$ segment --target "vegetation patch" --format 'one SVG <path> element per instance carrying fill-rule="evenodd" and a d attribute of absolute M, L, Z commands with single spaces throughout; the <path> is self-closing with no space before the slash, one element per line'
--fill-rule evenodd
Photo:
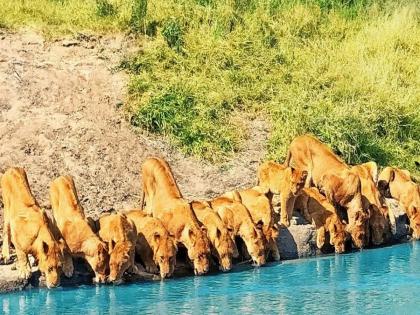
<path fill-rule="evenodd" d="M 185 152 L 217 162 L 241 149 L 247 134 L 247 122 L 243 117 L 264 116 L 271 126 L 267 157 L 282 161 L 291 140 L 299 134 L 312 133 L 330 145 L 350 164 L 374 160 L 383 165 L 394 165 L 409 169 L 418 176 L 420 172 L 414 162 L 420 162 L 420 10 L 418 1 L 412 0 L 208 0 L 155 1 L 141 0 L 41 0 L 36 2 L 4 0 L 0 10 L 0 25 L 15 27 L 19 25 L 36 25 L 48 33 L 73 32 L 85 29 L 102 32 L 126 31 L 136 34 L 143 40 L 143 48 L 137 55 L 127 57 L 120 65 L 130 73 L 128 110 L 133 124 L 167 137 Z"/>

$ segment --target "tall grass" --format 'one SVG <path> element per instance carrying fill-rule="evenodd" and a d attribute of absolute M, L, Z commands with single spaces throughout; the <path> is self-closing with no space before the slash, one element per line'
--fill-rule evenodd
<path fill-rule="evenodd" d="M 124 66 L 132 72 L 130 110 L 137 123 L 150 130 L 166 135 L 185 151 L 215 161 L 222 159 L 225 155 L 240 150 L 247 131 L 247 122 L 236 118 L 245 112 L 250 116 L 264 115 L 270 121 L 272 133 L 268 145 L 269 157 L 282 161 L 292 137 L 305 133 L 314 134 L 330 145 L 350 164 L 373 160 L 383 165 L 397 165 L 411 170 L 418 175 L 414 162 L 420 160 L 420 10 L 415 1 L 333 0 L 303 1 L 257 0 L 184 0 L 180 1 L 156 1 L 149 3 L 146 20 L 159 26 L 155 37 L 148 37 L 143 50 L 135 57 L 125 61 Z M 174 98 L 193 99 L 188 108 L 173 101 L 169 107 L 188 121 L 180 131 L 177 118 L 167 114 L 168 106 L 166 99 L 168 92 Z M 196 132 L 198 122 L 203 131 L 199 138 L 185 136 Z M 155 128 L 157 124 L 171 127 Z"/>

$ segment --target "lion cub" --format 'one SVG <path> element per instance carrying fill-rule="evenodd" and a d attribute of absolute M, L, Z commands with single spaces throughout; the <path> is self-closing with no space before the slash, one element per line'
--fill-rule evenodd
<path fill-rule="evenodd" d="M 60 246 L 49 227 L 48 217 L 39 206 L 30 189 L 25 171 L 21 168 L 11 168 L 3 174 L 1 181 L 2 194 L 4 206 L 4 217 L 3 240 L 1 257 L 6 261 L 10 259 L 10 242 L 14 245 L 17 257 L 17 268 L 20 278 L 28 280 L 31 276 L 31 266 L 28 257 L 29 254 L 33 255 L 38 262 L 39 269 L 45 276 L 48 289 L 60 285 L 60 273 L 63 262 L 63 257 Z"/>
<path fill-rule="evenodd" d="M 335 249 L 335 253 L 343 253 L 345 250 L 345 243 L 349 236 L 346 231 L 346 224 L 340 220 L 339 216 L 337 215 L 334 206 L 314 187 L 309 188 L 304 188 L 301 193 L 301 195 L 297 197 L 295 204 L 295 209 L 301 210 L 305 207 L 307 208 L 309 217 L 305 218 L 314 222 L 317 230 L 317 246 L 320 250 L 324 246 L 327 234 L 329 234 L 330 243 Z"/>
<path fill-rule="evenodd" d="M 378 180 L 378 187 L 383 196 L 389 198 L 393 198 L 399 201 L 399 202 L 404 208 L 410 222 L 410 227 L 412 231 L 412 235 L 414 239 L 420 239 L 420 186 L 411 180 L 411 177 L 409 171 L 391 167 L 386 167 L 380 174 Z"/>
<path fill-rule="evenodd" d="M 141 171 L 142 175 L 143 196 L 142 209 L 145 201 L 146 205 L 146 212 L 161 220 L 163 224 L 170 234 L 174 236 L 177 242 L 183 245 L 187 250 L 189 260 L 192 262 L 195 275 L 201 275 L 207 273 L 209 269 L 210 246 L 205 226 L 201 226 L 188 201 L 182 198 L 182 195 L 177 185 L 169 165 L 163 159 L 157 158 L 149 158 L 143 163 Z"/>
<path fill-rule="evenodd" d="M 266 264 L 265 247 L 265 239 L 262 232 L 263 223 L 261 221 L 255 224 L 247 208 L 241 203 L 230 198 L 224 197 L 219 197 L 209 201 L 210 207 L 217 212 L 226 226 L 232 227 L 232 239 L 239 237 L 244 241 L 246 248 L 255 265 L 260 266 Z"/>
<path fill-rule="evenodd" d="M 249 211 L 254 222 L 262 221 L 263 225 L 262 231 L 265 238 L 267 253 L 266 252 L 267 258 L 271 255 L 272 259 L 276 261 L 280 260 L 280 255 L 277 243 L 277 239 L 279 235 L 278 225 L 275 222 L 273 210 L 269 199 L 261 190 L 259 186 L 253 188 L 237 191 L 228 192 L 222 195 L 242 203 Z"/>
<path fill-rule="evenodd" d="M 118 213 L 114 213 L 110 214 L 106 214 L 101 216 L 97 222 L 98 235 L 108 246 L 108 252 L 110 257 L 109 264 L 109 273 L 108 282 L 121 283 L 123 274 L 127 271 L 136 273 L 137 269 L 135 263 L 135 247 L 137 240 L 137 231 L 135 225 L 130 222 L 124 214 Z"/>
<path fill-rule="evenodd" d="M 234 241 L 231 236 L 232 228 L 226 226 L 218 214 L 210 208 L 210 205 L 204 201 L 193 201 L 191 204 L 194 211 L 198 219 L 207 229 L 207 234 L 211 244 L 212 254 L 218 259 L 219 267 L 222 271 L 229 271 L 232 267 L 232 258 L 239 255 Z"/>
<path fill-rule="evenodd" d="M 79 201 L 73 180 L 71 176 L 61 176 L 52 182 L 50 188 L 50 197 L 53 213 L 57 226 L 66 242 L 73 256 L 86 259 L 95 274 L 94 282 L 99 283 L 104 283 L 106 279 L 106 270 L 108 265 L 109 257 L 106 246 L 92 230 L 85 217 L 84 211 Z"/>
<path fill-rule="evenodd" d="M 132 221 L 136 228 L 138 234 L 136 246 L 136 252 L 140 257 L 144 265 L 147 272 L 156 274 L 159 273 L 162 279 L 171 277 L 174 271 L 176 263 L 176 256 L 177 248 L 174 240 L 159 219 L 148 216 L 147 214 L 140 210 L 133 209 L 127 212 L 126 213 L 127 218 Z"/>
<path fill-rule="evenodd" d="M 267 161 L 259 166 L 257 173 L 258 181 L 258 186 L 264 189 L 266 194 L 280 194 L 281 202 L 280 222 L 283 226 L 288 227 L 290 226 L 290 222 L 293 212 L 294 204 L 296 197 L 304 186 L 308 173 L 299 169 L 295 169 L 291 167 L 287 167 L 273 161 Z"/>

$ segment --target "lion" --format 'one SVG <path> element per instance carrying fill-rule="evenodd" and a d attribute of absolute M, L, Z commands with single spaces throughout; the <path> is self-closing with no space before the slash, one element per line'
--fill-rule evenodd
<path fill-rule="evenodd" d="M 226 226 L 232 227 L 232 240 L 239 236 L 244 242 L 247 250 L 252 260 L 256 266 L 263 266 L 266 262 L 266 252 L 264 238 L 262 230 L 263 224 L 262 220 L 255 224 L 247 208 L 241 203 L 228 197 L 218 197 L 208 202 L 210 207 L 217 212 Z"/>
<path fill-rule="evenodd" d="M 308 209 L 309 221 L 314 223 L 317 231 L 317 248 L 322 249 L 325 244 L 327 234 L 329 237 L 330 245 L 334 246 L 335 252 L 339 254 L 345 252 L 345 243 L 348 238 L 348 235 L 346 231 L 346 223 L 339 218 L 333 205 L 329 202 L 327 198 L 320 193 L 317 188 L 313 187 L 308 188 L 304 188 L 301 193 L 297 198 L 295 204 L 295 210 L 301 210 L 305 207 Z"/>
<path fill-rule="evenodd" d="M 60 176 L 51 183 L 50 188 L 50 199 L 54 217 L 58 227 L 70 250 L 73 256 L 82 258 L 86 260 L 95 274 L 93 281 L 96 283 L 105 283 L 106 279 L 106 270 L 108 266 L 109 258 L 108 251 L 105 243 L 94 233 L 85 216 L 84 211 L 79 201 L 72 176 Z"/>
<path fill-rule="evenodd" d="M 296 197 L 304 186 L 307 175 L 307 171 L 284 166 L 273 161 L 267 161 L 260 165 L 257 172 L 258 182 L 258 186 L 266 190 L 266 194 L 269 198 L 271 203 L 271 194 L 280 194 L 281 201 L 280 222 L 283 226 L 288 227 L 290 226 L 290 219 L 291 219 L 294 206 L 294 202 Z"/>
<path fill-rule="evenodd" d="M 232 267 L 232 258 L 240 256 L 235 243 L 231 236 L 232 228 L 225 225 L 220 217 L 210 206 L 206 201 L 193 201 L 191 204 L 195 214 L 200 222 L 207 228 L 207 234 L 211 244 L 211 251 L 213 256 L 217 258 L 220 270 L 225 271 L 229 271 Z"/>
<path fill-rule="evenodd" d="M 242 203 L 248 210 L 254 222 L 262 222 L 263 226 L 262 231 L 265 238 L 267 252 L 266 253 L 267 258 L 271 256 L 273 260 L 278 261 L 280 260 L 280 255 L 277 243 L 277 239 L 279 235 L 278 225 L 275 222 L 273 210 L 269 198 L 264 194 L 265 190 L 258 186 L 248 189 L 225 193 L 223 196 L 227 197 Z"/>
<path fill-rule="evenodd" d="M 141 210 L 133 209 L 126 212 L 127 218 L 132 221 L 136 228 L 138 234 L 136 246 L 136 252 L 140 257 L 144 265 L 147 272 L 157 274 L 159 273 L 162 279 L 171 277 L 175 269 L 177 248 L 174 240 L 159 219 L 151 217 Z"/>
<path fill-rule="evenodd" d="M 380 174 L 378 178 L 378 187 L 381 193 L 384 197 L 396 199 L 404 209 L 410 222 L 410 228 L 412 231 L 412 237 L 415 239 L 420 239 L 420 186 L 411 180 L 411 176 L 409 171 L 391 167 L 385 167 Z"/>
<path fill-rule="evenodd" d="M 377 164 L 374 162 L 368 162 L 363 164 L 352 166 L 351 170 L 360 177 L 361 185 L 362 200 L 364 209 L 368 209 L 369 215 L 370 216 L 369 220 L 370 234 L 372 245 L 381 245 L 392 237 L 391 228 L 389 220 L 388 209 L 381 201 L 380 194 L 376 186 L 377 176 Z"/>
<path fill-rule="evenodd" d="M 38 266 L 40 271 L 45 277 L 47 287 L 52 288 L 60 285 L 60 275 L 64 260 L 63 255 L 58 242 L 55 238 L 49 227 L 49 221 L 47 215 L 39 206 L 30 189 L 26 173 L 22 168 L 14 167 L 7 170 L 2 177 L 1 181 L 2 195 L 4 206 L 4 217 L 3 240 L 1 258 L 7 261 L 10 260 L 10 242 L 14 245 L 17 257 L 17 269 L 19 273 L 19 278 L 24 279 L 29 279 L 32 274 L 28 254 L 32 255 L 38 262 Z"/>
<path fill-rule="evenodd" d="M 118 213 L 113 213 L 111 214 L 106 214 L 101 216 L 97 222 L 98 234 L 101 239 L 107 244 L 109 256 L 109 274 L 108 281 L 117 284 L 121 283 L 123 274 L 127 271 L 134 273 L 138 272 L 135 262 L 135 248 L 137 240 L 137 232 L 136 227 L 124 214 Z"/>
<path fill-rule="evenodd" d="M 305 187 L 315 186 L 323 193 L 336 208 L 344 209 L 346 211 L 349 223 L 348 228 L 351 232 L 352 239 L 353 243 L 356 248 L 363 248 L 368 244 L 369 236 L 369 225 L 368 227 L 369 216 L 362 203 L 361 184 L 360 178 L 350 168 L 346 163 L 342 160 L 327 146 L 314 137 L 309 135 L 302 135 L 294 139 L 290 145 L 285 162 L 285 166 L 291 166 L 308 172 L 306 180 Z"/>
<path fill-rule="evenodd" d="M 210 244 L 207 236 L 207 231 L 205 227 L 200 225 L 199 221 L 195 215 L 189 202 L 183 198 L 174 178 L 171 170 L 167 162 L 159 158 L 149 158 L 142 164 L 142 177 L 143 195 L 142 199 L 146 202 L 146 212 L 161 220 L 167 230 L 173 235 L 178 243 L 183 245 L 187 249 L 188 257 L 191 261 L 196 275 L 201 275 L 207 273 L 209 269 Z M 144 205 L 142 200 L 142 210 Z"/>

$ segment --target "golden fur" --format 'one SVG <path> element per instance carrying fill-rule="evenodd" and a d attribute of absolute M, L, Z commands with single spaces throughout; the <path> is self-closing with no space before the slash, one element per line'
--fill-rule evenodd
<path fill-rule="evenodd" d="M 147 272 L 156 274 L 159 273 L 162 279 L 172 276 L 176 263 L 176 256 L 177 248 L 175 244 L 175 240 L 171 237 L 161 221 L 159 219 L 151 217 L 141 210 L 132 209 L 126 213 L 127 218 L 132 221 L 136 227 L 138 235 L 136 247 L 136 252 L 140 257 L 144 265 Z"/>
<path fill-rule="evenodd" d="M 281 204 L 280 223 L 286 227 L 290 226 L 290 219 L 291 219 L 294 206 L 294 202 L 296 197 L 304 186 L 307 175 L 307 171 L 303 171 L 282 165 L 273 161 L 269 161 L 260 165 L 257 172 L 258 184 L 261 188 L 265 189 L 267 195 L 272 194 L 280 194 Z"/>
<path fill-rule="evenodd" d="M 385 197 L 397 199 L 404 209 L 409 219 L 413 238 L 420 239 L 420 186 L 411 180 L 410 173 L 406 170 L 390 167 L 386 167 L 380 174 L 378 180 L 378 188 Z"/>
<path fill-rule="evenodd" d="M 246 248 L 254 263 L 259 266 L 266 264 L 265 249 L 265 244 L 262 229 L 262 221 L 255 224 L 247 208 L 241 203 L 230 198 L 224 197 L 219 197 L 209 202 L 210 206 L 218 213 L 225 225 L 232 228 L 232 238 L 239 237 L 244 241 Z"/>
<path fill-rule="evenodd" d="M 369 216 L 362 203 L 361 186 L 360 178 L 351 170 L 347 164 L 343 161 L 327 146 L 314 137 L 309 135 L 304 135 L 295 138 L 290 145 L 285 164 L 308 172 L 305 186 L 308 187 L 314 186 L 324 193 L 331 203 L 336 207 L 344 208 L 347 213 L 349 224 L 348 228 L 351 232 L 353 244 L 358 248 L 363 248 L 368 244 L 369 236 L 369 228 L 368 224 Z"/>
<path fill-rule="evenodd" d="M 200 222 L 207 228 L 207 235 L 210 241 L 212 254 L 218 259 L 219 267 L 223 271 L 229 271 L 232 267 L 232 258 L 238 256 L 238 252 L 235 243 L 231 236 L 231 228 L 228 228 L 217 213 L 211 209 L 209 204 L 204 201 L 193 201 L 191 204 L 195 214 Z"/>
<path fill-rule="evenodd" d="M 109 273 L 108 282 L 118 283 L 121 282 L 123 274 L 127 271 L 132 272 L 136 272 L 137 270 L 135 263 L 135 248 L 137 240 L 137 230 L 133 223 L 127 219 L 126 215 L 119 213 L 115 213 L 111 214 L 106 214 L 101 216 L 98 221 L 98 236 L 108 245 L 109 261 Z"/>
<path fill-rule="evenodd" d="M 146 212 L 161 220 L 167 230 L 175 237 L 176 241 L 186 247 L 189 258 L 194 266 L 194 274 L 200 275 L 208 272 L 209 268 L 210 245 L 205 227 L 201 226 L 193 211 L 189 202 L 182 197 L 169 166 L 163 159 L 155 158 L 149 158 L 142 164 L 142 182 L 144 198 L 146 205 Z"/>
<path fill-rule="evenodd" d="M 274 218 L 274 213 L 269 198 L 262 192 L 259 186 L 253 188 L 237 191 L 225 193 L 224 196 L 240 202 L 248 209 L 254 222 L 263 222 L 263 227 L 262 231 L 265 238 L 267 252 L 266 253 L 267 259 L 270 255 L 276 261 L 280 260 L 280 255 L 277 243 L 277 239 L 279 235 L 279 230 Z"/>
<path fill-rule="evenodd" d="M 295 209 L 302 210 L 305 206 L 308 210 L 309 218 L 305 218 L 311 222 L 313 221 L 317 230 L 317 246 L 320 250 L 324 246 L 327 234 L 329 235 L 330 245 L 334 246 L 336 253 L 343 253 L 345 250 L 345 242 L 347 239 L 346 225 L 338 216 L 334 207 L 314 186 L 310 188 L 304 188 L 301 193 L 301 195 L 297 197 L 295 204 Z"/>
<path fill-rule="evenodd" d="M 361 183 L 361 187 L 363 207 L 369 211 L 369 217 L 370 237 L 373 245 L 381 245 L 389 239 L 391 238 L 391 228 L 388 213 L 388 208 L 381 203 L 380 193 L 376 186 L 377 170 L 377 166 L 375 162 L 369 162 L 351 167 L 353 172 L 359 176 Z"/>
<path fill-rule="evenodd" d="M 17 267 L 20 278 L 27 279 L 31 278 L 31 267 L 28 258 L 29 254 L 33 255 L 38 262 L 39 269 L 46 279 L 46 283 L 49 288 L 58 286 L 60 283 L 60 274 L 63 261 L 63 256 L 59 244 L 54 237 L 49 227 L 49 221 L 46 215 L 40 207 L 31 192 L 25 171 L 21 168 L 11 168 L 6 171 L 1 180 L 2 194 L 4 206 L 4 224 L 3 233 L 2 258 L 6 260 L 10 260 L 10 242 L 14 245 L 17 257 Z"/>
<path fill-rule="evenodd" d="M 61 176 L 52 182 L 50 188 L 50 198 L 54 217 L 58 227 L 70 250 L 73 256 L 84 258 L 91 267 L 95 274 L 94 282 L 100 283 L 104 283 L 106 279 L 106 269 L 108 265 L 109 257 L 106 246 L 92 230 L 89 224 L 85 218 L 84 211 L 79 201 L 72 177 L 70 176 Z"/>

